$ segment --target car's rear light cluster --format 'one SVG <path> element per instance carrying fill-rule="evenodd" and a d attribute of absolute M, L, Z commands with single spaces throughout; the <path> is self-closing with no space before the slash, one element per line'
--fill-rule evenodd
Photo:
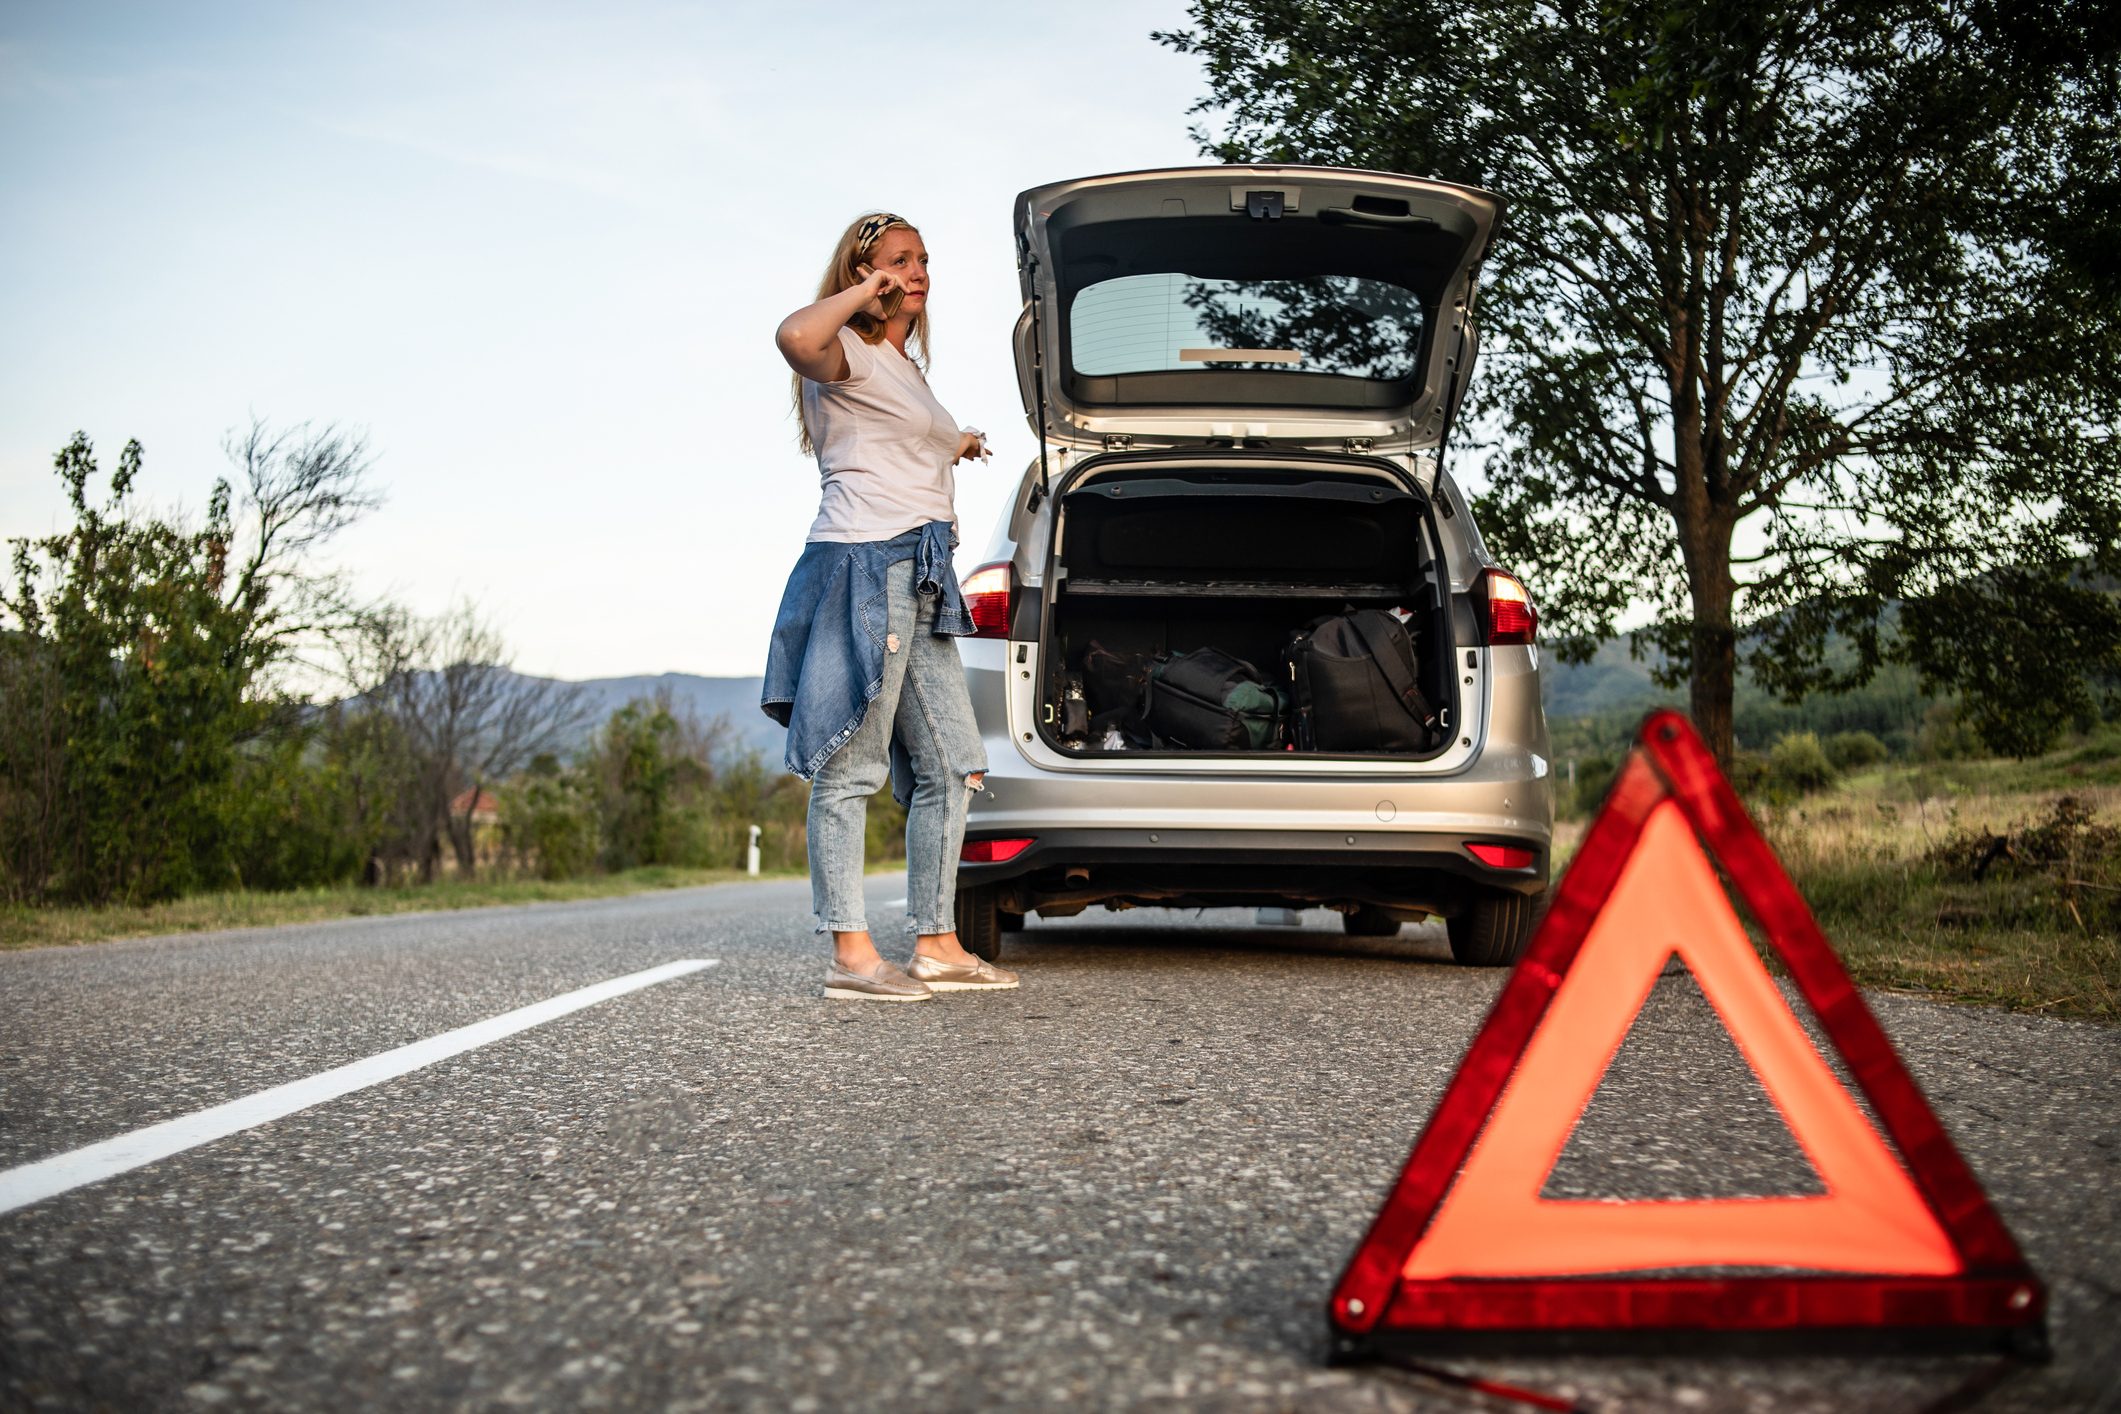
<path fill-rule="evenodd" d="M 1007 561 L 982 565 L 961 582 L 960 588 L 975 627 L 975 638 L 1007 638 L 1014 590 L 1013 566 Z"/>
<path fill-rule="evenodd" d="M 1032 838 L 968 840 L 961 845 L 961 862 L 974 863 L 996 863 L 1005 862 L 1014 858 L 1033 843 Z"/>
<path fill-rule="evenodd" d="M 1475 587 L 1474 596 L 1481 609 L 1482 627 L 1488 646 L 1520 644 L 1528 645 L 1534 642 L 1537 622 L 1536 610 L 1524 585 L 1516 576 L 1495 567 L 1483 571 Z"/>
<path fill-rule="evenodd" d="M 1467 843 L 1464 847 L 1474 858 L 1490 868 L 1505 869 L 1519 869 L 1531 867 L 1536 857 L 1532 849 L 1520 846 L 1491 843 Z"/>

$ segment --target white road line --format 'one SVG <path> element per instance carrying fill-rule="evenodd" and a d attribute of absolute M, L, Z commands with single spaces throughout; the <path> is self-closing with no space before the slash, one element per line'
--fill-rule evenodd
<path fill-rule="evenodd" d="M 900 897 L 886 901 L 885 907 L 901 907 L 907 904 L 907 897 Z"/>
<path fill-rule="evenodd" d="M 403 1075 L 609 999 L 716 965 L 719 959 L 686 959 L 605 981 L 317 1074 L 56 1156 L 0 1172 L 0 1214 L 88 1185 Z"/>

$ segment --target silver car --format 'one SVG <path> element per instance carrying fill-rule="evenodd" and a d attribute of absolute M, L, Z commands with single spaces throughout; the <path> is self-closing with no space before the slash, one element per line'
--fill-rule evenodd
<path fill-rule="evenodd" d="M 1501 199 L 1478 189 L 1384 173 L 1309 167 L 1220 166 L 1108 175 L 1036 187 L 1017 198 L 1015 217 L 1025 307 L 1014 336 L 1022 398 L 1041 443 L 981 565 L 962 580 L 980 635 L 960 642 L 991 769 L 972 805 L 958 878 L 958 931 L 968 949 L 991 958 L 1028 913 L 1065 917 L 1089 907 L 1317 906 L 1339 911 L 1350 934 L 1391 935 L 1406 921 L 1442 916 L 1457 961 L 1500 966 L 1521 953 L 1548 881 L 1554 795 L 1531 600 L 1522 584 L 1486 552 L 1464 496 L 1441 466 L 1452 422 L 1474 365 L 1476 280 L 1501 214 Z M 1216 647 L 1274 679 L 1290 636 L 1324 617 L 1380 608 L 1402 621 L 1442 734 L 1416 750 L 1181 749 L 1123 728 L 1130 703 L 1094 699 L 1099 668 Z"/>

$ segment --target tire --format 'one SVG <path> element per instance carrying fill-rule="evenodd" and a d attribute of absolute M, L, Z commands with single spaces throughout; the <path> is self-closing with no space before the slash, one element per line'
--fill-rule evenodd
<path fill-rule="evenodd" d="M 958 888 L 955 898 L 955 914 L 956 930 L 961 946 L 978 958 L 990 961 L 998 960 L 1001 954 L 1000 913 L 996 892 L 992 887 Z"/>
<path fill-rule="evenodd" d="M 1463 965 L 1488 967 L 1513 965 L 1524 952 L 1545 903 L 1546 894 L 1530 895 L 1499 891 L 1484 891 L 1476 895 L 1463 911 L 1447 919 L 1447 931 L 1454 960 Z"/>
<path fill-rule="evenodd" d="M 1025 925 L 1026 914 L 1002 910 L 998 910 L 999 930 L 1003 933 L 1021 932 Z"/>
<path fill-rule="evenodd" d="M 1357 907 L 1356 912 L 1340 915 L 1344 931 L 1351 936 L 1385 938 L 1398 936 L 1402 921 L 1384 909 L 1369 906 Z"/>

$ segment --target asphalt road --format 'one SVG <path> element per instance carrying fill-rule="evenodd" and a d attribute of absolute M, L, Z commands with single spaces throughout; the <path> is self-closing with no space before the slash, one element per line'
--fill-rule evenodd
<path fill-rule="evenodd" d="M 1494 994 L 1500 975 L 1454 968 L 1433 929 L 1357 944 L 1317 912 L 1300 927 L 1261 926 L 1250 912 L 1092 914 L 1033 926 L 1010 946 L 1022 990 L 900 1006 L 824 1003 L 803 884 L 767 883 L 587 903 L 365 920 L 0 955 L 0 1168 L 32 1162 L 664 962 L 713 957 L 720 965 L 614 999 L 308 1110 L 0 1216 L 0 1406 L 9 1409 L 850 1408 L 1507 1409 L 1413 1374 L 1324 1364 L 1323 1300 Z M 2010 1376 L 1980 1409 L 2121 1408 L 2120 1032 L 1886 996 L 1873 1005 L 2053 1293 L 2056 1362 Z M 1548 1184 L 1551 1196 L 1680 1196 L 1802 1191 L 1817 1182 L 1688 978 L 1661 983 Z M 1465 1361 L 1458 1367 L 1611 1408 L 1913 1410 L 1946 1398 L 1991 1367 L 1976 1358 L 1598 1359 Z M 899 925 L 902 881 L 878 875 L 869 891 L 879 935 Z"/>

